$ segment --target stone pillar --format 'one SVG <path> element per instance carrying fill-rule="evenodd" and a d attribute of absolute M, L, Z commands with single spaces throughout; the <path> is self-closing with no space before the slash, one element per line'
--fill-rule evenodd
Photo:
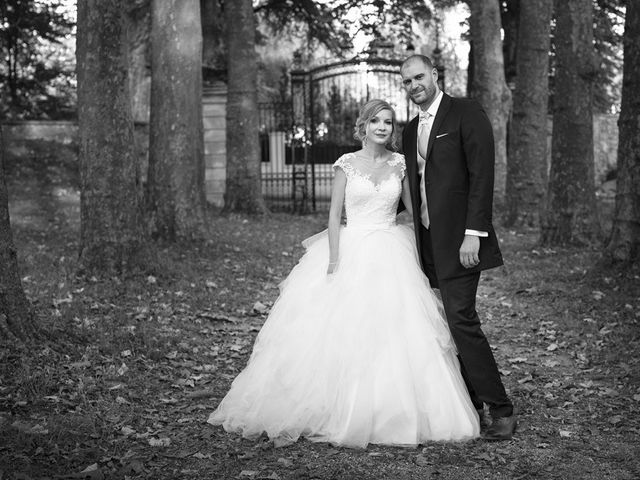
<path fill-rule="evenodd" d="M 203 115 L 204 137 L 206 195 L 207 201 L 219 207 L 223 207 L 226 178 L 226 107 L 227 89 L 225 83 L 216 81 L 203 87 Z"/>

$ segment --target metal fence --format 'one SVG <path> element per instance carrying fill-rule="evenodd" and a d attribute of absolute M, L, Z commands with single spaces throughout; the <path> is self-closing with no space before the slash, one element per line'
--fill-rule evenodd
<path fill-rule="evenodd" d="M 386 59 L 368 58 L 335 63 L 304 71 L 291 71 L 292 87 L 292 103 L 278 103 L 260 104 L 260 134 L 262 158 L 262 176 L 263 194 L 270 209 L 303 212 L 325 210 L 329 207 L 333 164 L 338 157 L 345 153 L 359 149 L 360 145 L 353 137 L 355 123 L 359 109 L 365 102 L 373 98 L 381 98 L 386 100 L 395 108 L 399 125 L 403 126 L 414 112 L 415 107 L 411 105 L 401 87 L 399 75 L 400 61 Z"/>

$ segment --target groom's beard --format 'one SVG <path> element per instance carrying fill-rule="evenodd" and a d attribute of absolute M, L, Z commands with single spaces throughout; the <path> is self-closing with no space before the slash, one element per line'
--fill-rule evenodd
<path fill-rule="evenodd" d="M 438 90 L 435 85 L 431 87 L 423 87 L 419 89 L 415 89 L 411 92 L 409 92 L 409 96 L 412 102 L 420 107 L 424 109 L 428 108 L 434 101 L 438 94 Z M 423 100 L 415 100 L 413 92 L 420 98 Z"/>

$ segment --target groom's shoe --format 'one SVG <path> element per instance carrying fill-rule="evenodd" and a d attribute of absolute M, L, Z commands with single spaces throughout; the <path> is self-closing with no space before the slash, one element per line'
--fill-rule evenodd
<path fill-rule="evenodd" d="M 511 416 L 493 418 L 491 424 L 487 429 L 482 436 L 483 439 L 489 441 L 511 440 L 512 438 L 517 426 L 516 414 L 512 414 Z"/>

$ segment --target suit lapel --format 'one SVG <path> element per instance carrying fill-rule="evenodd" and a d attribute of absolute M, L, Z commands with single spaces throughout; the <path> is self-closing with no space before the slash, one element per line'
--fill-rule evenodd
<path fill-rule="evenodd" d="M 433 145 L 439 129 L 451 106 L 451 97 L 444 93 L 440 104 L 432 125 L 429 138 L 427 149 L 427 160 L 429 159 Z"/>

